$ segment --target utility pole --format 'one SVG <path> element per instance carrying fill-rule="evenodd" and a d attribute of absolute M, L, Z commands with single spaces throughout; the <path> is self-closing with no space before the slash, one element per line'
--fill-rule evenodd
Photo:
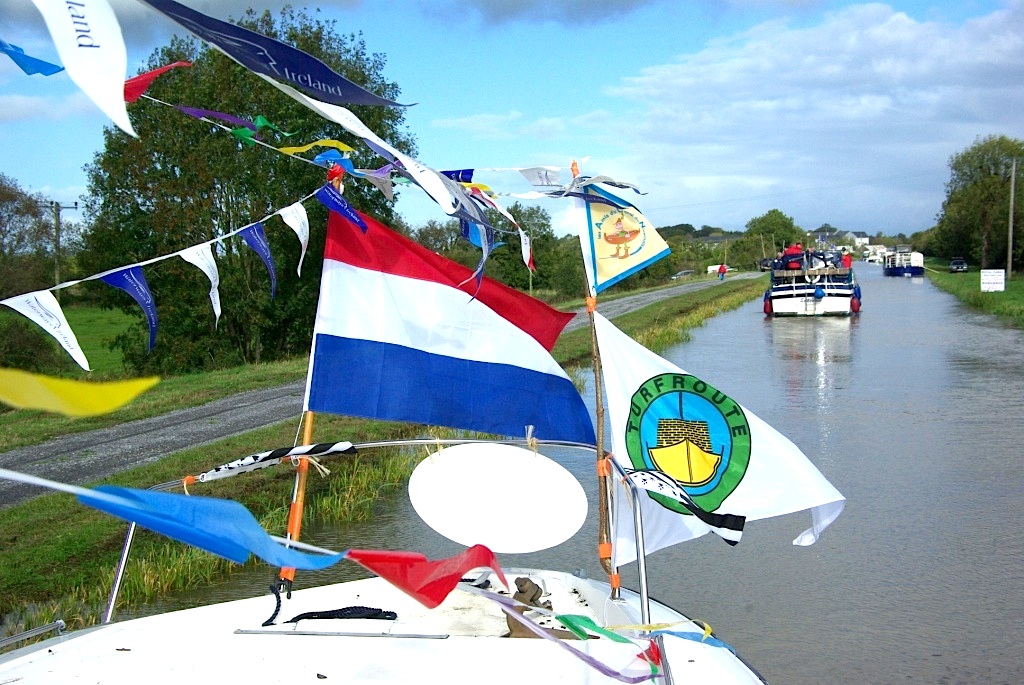
<path fill-rule="evenodd" d="M 1008 282 L 1012 274 L 1013 244 L 1014 214 L 1015 190 L 1016 169 L 1017 161 L 1015 157 L 1012 161 L 1010 184 L 1010 193 L 1009 208 L 1008 231 L 1007 262 L 1006 275 L 1006 279 Z"/>
<path fill-rule="evenodd" d="M 50 203 L 54 214 L 54 260 L 54 275 L 55 285 L 59 285 L 61 281 L 60 270 L 61 243 L 60 242 L 61 220 L 61 210 L 66 209 L 78 210 L 78 201 L 71 204 L 61 204 L 60 202 L 54 201 Z M 57 290 L 55 295 L 59 303 L 60 295 L 60 290 Z"/>

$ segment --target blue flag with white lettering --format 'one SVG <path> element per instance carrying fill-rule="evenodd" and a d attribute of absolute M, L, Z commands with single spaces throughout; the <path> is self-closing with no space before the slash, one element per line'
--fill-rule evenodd
<path fill-rule="evenodd" d="M 276 294 L 276 272 L 273 259 L 267 239 L 261 222 L 257 222 L 241 230 L 239 234 L 247 245 L 259 255 L 267 268 L 270 277 L 271 287 L 271 297 L 274 298 Z"/>
<path fill-rule="evenodd" d="M 331 211 L 337 212 L 361 228 L 364 233 L 367 231 L 367 225 L 359 215 L 343 197 L 341 193 L 332 185 L 329 183 L 321 187 L 316 193 L 317 199 L 326 207 Z"/>
<path fill-rule="evenodd" d="M 272 79 L 285 82 L 322 101 L 341 106 L 352 104 L 361 105 L 405 106 L 377 95 L 338 74 L 322 61 L 303 51 L 250 30 L 210 17 L 171 0 L 140 0 L 152 8 L 176 22 L 203 40 L 221 51 L 249 70 Z"/>
<path fill-rule="evenodd" d="M 149 327 L 149 350 L 151 351 L 155 343 L 157 327 L 157 314 L 154 300 L 140 266 L 136 265 L 112 273 L 101 276 L 101 280 L 110 285 L 120 289 L 131 295 L 144 311 Z"/>

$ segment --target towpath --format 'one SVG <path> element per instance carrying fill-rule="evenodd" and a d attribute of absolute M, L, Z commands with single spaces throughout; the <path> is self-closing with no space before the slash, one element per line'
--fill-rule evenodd
<path fill-rule="evenodd" d="M 97 430 L 64 436 L 42 444 L 0 453 L 0 467 L 62 482 L 80 485 L 99 481 L 113 474 L 160 458 L 176 451 L 197 447 L 268 425 L 288 420 L 298 421 L 301 414 L 304 380 L 281 386 L 247 392 L 158 416 Z M 610 319 L 662 300 L 716 285 L 720 282 L 714 279 L 681 283 L 666 288 L 627 296 L 601 303 L 600 312 Z M 0 479 L 0 508 L 15 505 L 42 493 L 40 488 Z M 567 326 L 566 331 L 587 325 L 586 311 L 582 308 Z M 756 271 L 731 274 L 729 279 L 760 277 Z"/>

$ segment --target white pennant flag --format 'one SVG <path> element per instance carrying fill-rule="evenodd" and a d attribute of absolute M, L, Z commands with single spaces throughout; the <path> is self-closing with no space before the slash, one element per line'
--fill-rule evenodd
<path fill-rule="evenodd" d="M 127 69 L 127 57 L 119 23 L 107 0 L 32 0 L 44 19 L 62 62 L 69 76 L 116 125 L 127 134 L 137 137 L 127 113 L 124 97 L 124 85 Z"/>
<path fill-rule="evenodd" d="M 722 392 L 668 362 L 625 335 L 596 311 L 594 316 L 603 369 L 615 459 L 628 472 L 639 472 L 637 477 L 668 478 L 681 486 L 701 510 L 745 517 L 747 522 L 810 509 L 813 525 L 794 540 L 795 545 L 810 545 L 840 515 L 845 499 L 792 442 Z M 671 492 L 652 481 L 640 495 L 646 554 L 703 535 L 712 529 L 686 512 Z M 616 497 L 613 562 L 617 567 L 636 559 L 635 538 L 626 497 Z"/>
<path fill-rule="evenodd" d="M 307 249 L 309 238 L 309 225 L 307 212 L 301 202 L 297 202 L 276 212 L 282 217 L 282 218 L 288 226 L 292 228 L 299 240 L 302 248 L 300 258 L 297 267 L 297 275 L 301 278 L 301 267 Z"/>
<path fill-rule="evenodd" d="M 217 327 L 221 313 L 221 305 L 219 297 L 219 273 L 210 244 L 206 243 L 180 251 L 178 254 L 181 258 L 197 267 L 205 273 L 209 279 L 211 284 L 209 295 L 215 316 L 215 328 Z"/>
<path fill-rule="evenodd" d="M 559 167 L 549 167 L 535 167 L 519 169 L 520 173 L 531 185 L 538 186 L 560 186 L 562 185 Z"/>
<path fill-rule="evenodd" d="M 13 297 L 0 301 L 3 304 L 19 312 L 37 324 L 58 341 L 61 345 L 84 370 L 91 371 L 90 367 L 73 331 L 67 321 L 57 300 L 49 290 L 43 290 Z"/>

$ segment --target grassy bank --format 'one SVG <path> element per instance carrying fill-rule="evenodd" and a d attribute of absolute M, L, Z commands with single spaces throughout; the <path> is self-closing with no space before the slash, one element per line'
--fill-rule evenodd
<path fill-rule="evenodd" d="M 1003 292 L 982 292 L 980 286 L 980 272 L 974 267 L 966 273 L 948 273 L 948 261 L 928 259 L 926 263 L 926 274 L 935 286 L 953 295 L 966 305 L 974 309 L 997 316 L 1004 321 L 1019 328 L 1024 328 L 1024 275 L 1015 274 L 1007 281 Z"/>
<path fill-rule="evenodd" d="M 0 615 L 7 617 L 1 635 L 44 623 L 59 615 L 73 628 L 94 623 L 104 607 L 126 529 L 122 522 L 82 506 L 68 496 L 55 493 L 0 512 Z M 127 408 L 96 422 L 72 421 L 29 412 L 10 412 L 0 419 L 0 447 L 41 442 L 45 438 L 149 416 L 253 388 L 274 386 L 302 379 L 305 361 L 288 362 L 168 379 Z M 333 473 L 325 479 L 311 473 L 307 498 L 309 517 L 319 520 L 365 520 L 381 492 L 404 481 L 418 456 L 393 452 L 377 452 L 352 458 L 343 456 L 324 460 Z M 713 316 L 762 295 L 764 279 L 730 281 L 649 306 L 614 320 L 620 328 L 656 352 L 688 339 L 688 331 Z M 231 564 L 154 535 L 142 534 L 136 542 L 119 605 L 132 606 L 149 601 L 161 594 L 203 584 L 231 572 Z M 297 427 L 290 423 L 263 428 L 200 448 L 174 453 L 155 463 L 132 469 L 106 481 L 113 484 L 142 488 L 197 473 L 248 454 L 293 443 Z M 192 493 L 240 500 L 268 530 L 283 531 L 293 480 L 293 470 L 283 466 L 191 488 Z M 422 428 L 340 417 L 319 416 L 316 425 L 317 441 L 344 440 L 359 442 L 422 433 Z M 586 328 L 563 334 L 553 354 L 565 366 L 590 367 L 590 330 Z M 46 424 L 45 430 L 25 430 L 32 423 Z"/>

